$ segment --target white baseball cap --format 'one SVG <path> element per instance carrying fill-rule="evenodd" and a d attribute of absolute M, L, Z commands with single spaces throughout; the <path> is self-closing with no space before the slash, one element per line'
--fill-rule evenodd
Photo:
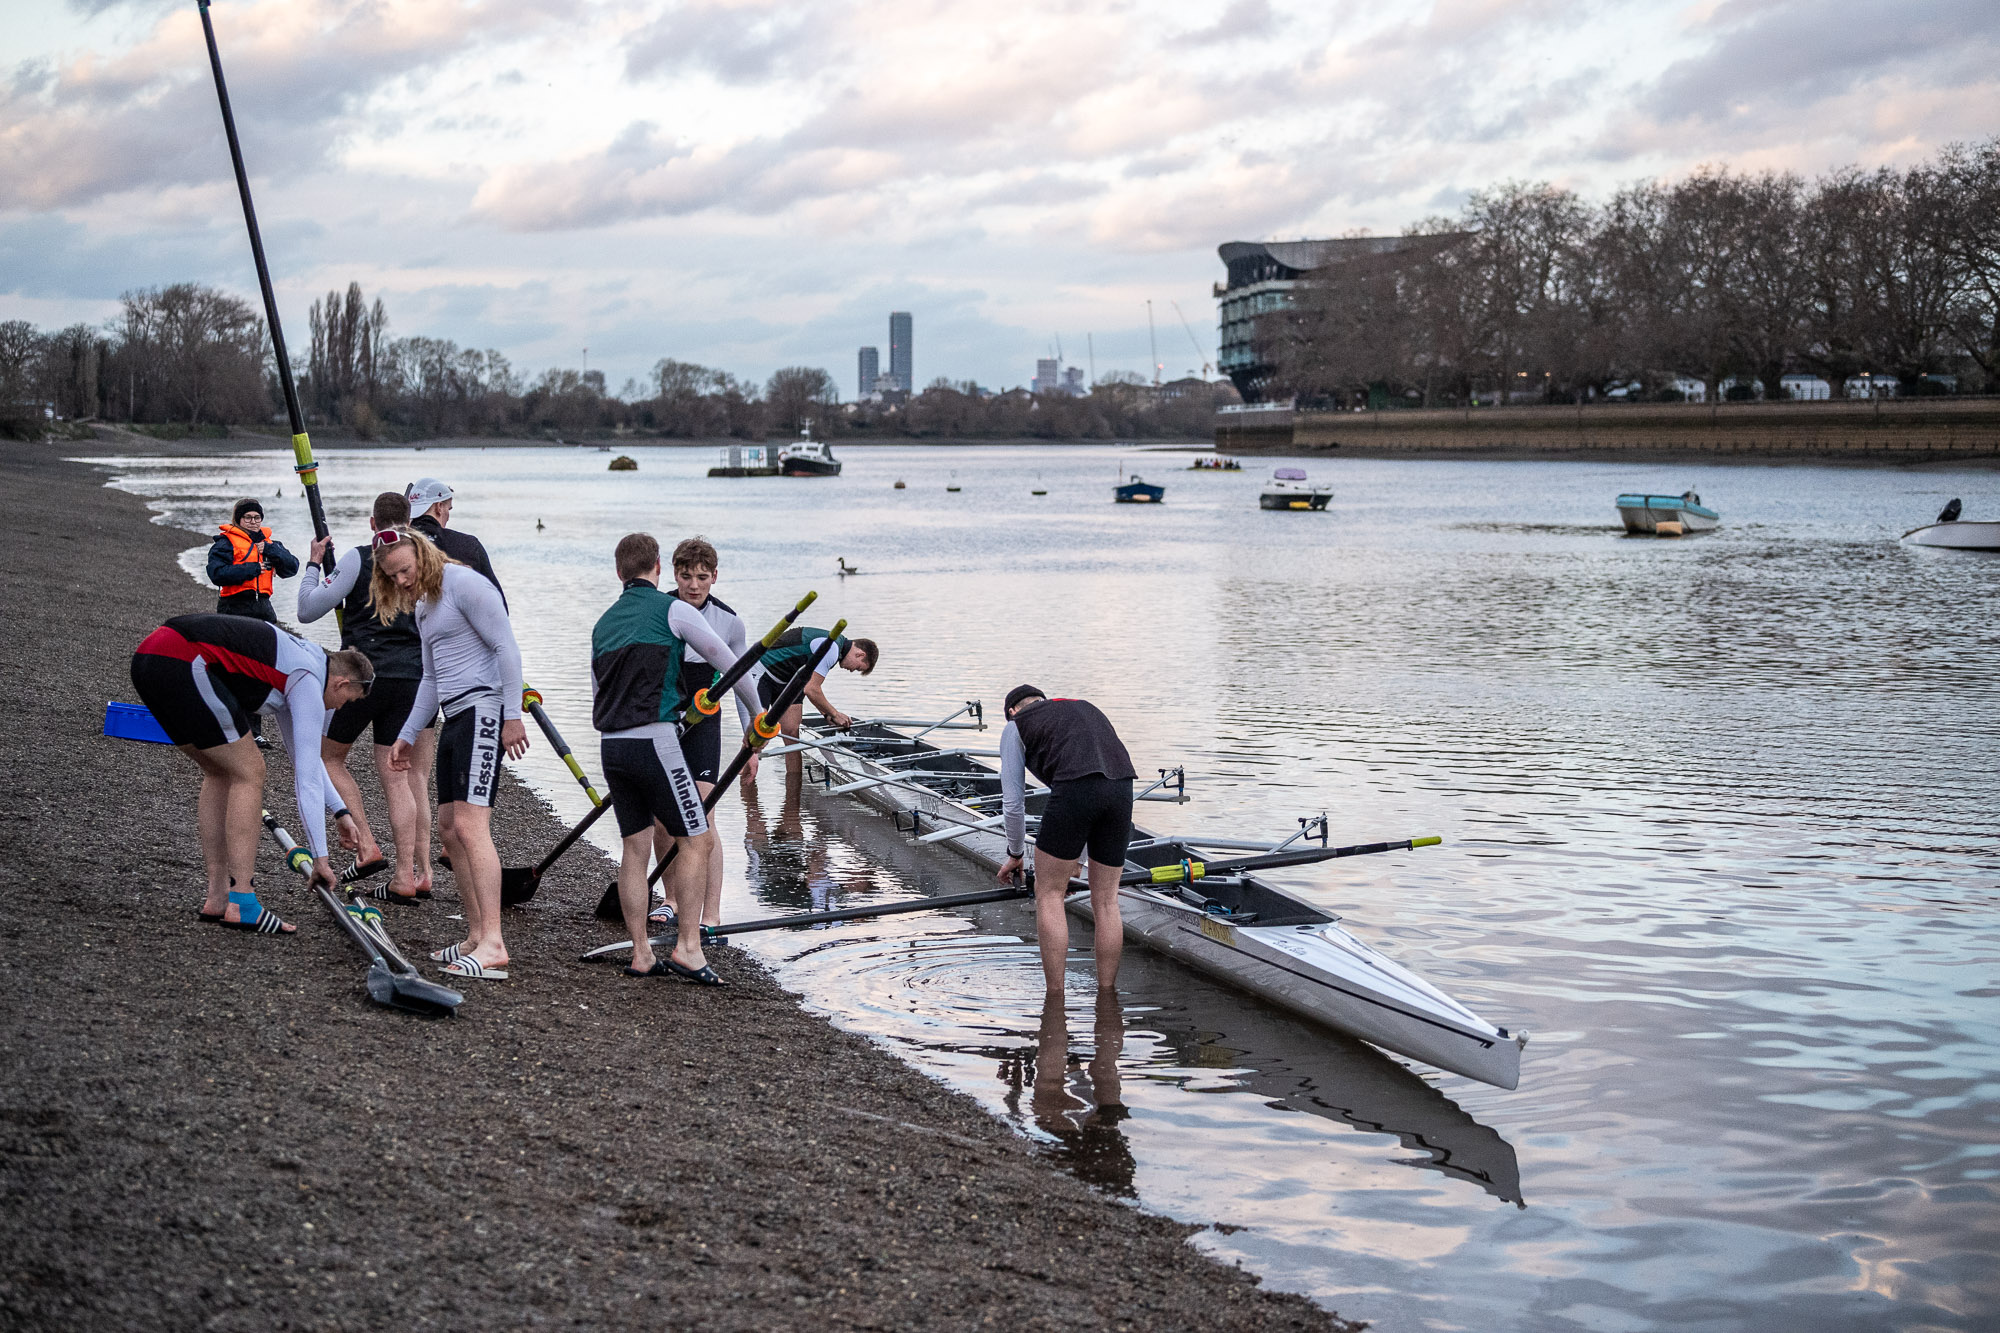
<path fill-rule="evenodd" d="M 433 505 L 453 498 L 454 493 L 451 487 L 439 480 L 427 477 L 412 483 L 406 490 L 405 494 L 414 516 L 420 515 Z"/>

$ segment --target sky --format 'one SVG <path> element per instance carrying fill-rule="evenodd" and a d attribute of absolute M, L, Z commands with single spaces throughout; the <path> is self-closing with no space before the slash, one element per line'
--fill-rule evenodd
<path fill-rule="evenodd" d="M 670 356 L 760 381 L 781 365 L 823 366 L 851 398 L 858 346 L 886 347 L 889 311 L 913 313 L 916 378 L 1021 385 L 1056 351 L 1088 372 L 1150 374 L 1152 341 L 1168 378 L 1213 360 L 1219 243 L 1397 230 L 1505 181 L 1553 181 L 1601 199 L 1622 184 L 1710 165 L 1816 174 L 1845 165 L 1911 165 L 1945 144 L 2000 134 L 2000 5 L 1990 0 L 1313 0 L 1012 0 L 510 0 L 215 0 L 212 10 L 286 331 L 301 356 L 310 301 L 353 280 L 388 307 L 392 332 L 498 349 L 529 376 L 553 365 L 603 370 L 613 390 Z M 190 279 L 255 297 L 255 282 L 194 0 L 0 0 L 0 316 L 48 327 L 109 319 L 123 291 Z"/>

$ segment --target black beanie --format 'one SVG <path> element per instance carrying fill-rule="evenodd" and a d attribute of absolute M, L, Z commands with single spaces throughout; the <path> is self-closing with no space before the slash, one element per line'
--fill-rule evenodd
<path fill-rule="evenodd" d="M 243 515 L 248 512 L 257 512 L 261 516 L 264 512 L 264 508 L 259 500 L 247 497 L 237 500 L 233 506 L 231 524 L 240 526 Z"/>
<path fill-rule="evenodd" d="M 1002 711 L 1010 712 L 1025 700 L 1032 698 L 1047 698 L 1043 691 L 1032 685 L 1023 684 L 1016 687 L 1007 694 Z"/>

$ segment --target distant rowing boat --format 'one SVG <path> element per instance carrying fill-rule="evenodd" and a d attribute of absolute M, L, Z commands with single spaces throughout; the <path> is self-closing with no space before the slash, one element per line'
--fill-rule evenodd
<path fill-rule="evenodd" d="M 1253 842 L 1223 837 L 1155 835 L 1135 826 L 1127 869 L 1172 874 L 1185 865 L 1194 877 L 1188 882 L 1126 885 L 1119 894 L 1126 937 L 1293 1012 L 1397 1054 L 1508 1090 L 1518 1086 L 1520 1053 L 1528 1037 L 1495 1026 L 1342 928 L 1336 916 L 1292 896 L 1250 873 L 1205 874 L 1221 853 L 1298 851 L 1306 830 L 1288 839 Z M 844 733 L 807 726 L 798 748 L 808 753 L 828 794 L 851 795 L 890 814 L 922 843 L 940 843 L 989 870 L 999 866 L 1006 850 L 998 829 L 999 775 L 980 760 L 994 752 L 937 745 L 924 737 L 972 723 L 865 722 Z M 1139 793 L 1141 799 L 1179 800 L 1175 770 Z M 1089 920 L 1087 896 L 1071 897 L 1068 910 Z M 1031 820 L 1047 795 L 1042 791 L 1029 795 Z"/>

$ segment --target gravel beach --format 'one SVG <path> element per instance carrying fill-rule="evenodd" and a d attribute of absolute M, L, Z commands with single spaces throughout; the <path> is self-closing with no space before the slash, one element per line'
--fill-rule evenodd
<path fill-rule="evenodd" d="M 193 765 L 171 748 L 102 737 L 105 701 L 135 698 L 127 673 L 132 647 L 161 619 L 214 606 L 174 561 L 197 537 L 151 523 L 144 504 L 60 455 L 89 447 L 0 443 L 0 681 L 12 705 L 0 799 L 5 1084 L 0 1104 L 0 1327 L 30 1329 L 449 1329 L 632 1325 L 695 1329 L 1111 1328 L 1336 1329 L 1356 1327 L 1199 1254 L 1180 1226 L 1098 1195 L 965 1098 L 811 1014 L 740 950 L 712 954 L 731 986 L 719 993 L 576 962 L 581 947 L 610 937 L 589 915 L 611 866 L 587 844 L 565 859 L 529 908 L 509 913 L 514 980 L 474 984 L 458 1017 L 429 1023 L 367 1002 L 360 958 L 269 850 L 259 865 L 265 899 L 302 928 L 289 940 L 225 932 L 195 921 L 201 882 Z M 561 830 L 537 797 L 510 783 L 494 820 L 504 862 L 530 862 Z M 391 931 L 411 954 L 455 939 L 456 892 L 447 873 L 429 905 L 386 908 Z M 273 750 L 267 805 L 291 813 L 288 766 Z M 373 766 L 358 752 L 353 766 L 373 795 Z"/>

